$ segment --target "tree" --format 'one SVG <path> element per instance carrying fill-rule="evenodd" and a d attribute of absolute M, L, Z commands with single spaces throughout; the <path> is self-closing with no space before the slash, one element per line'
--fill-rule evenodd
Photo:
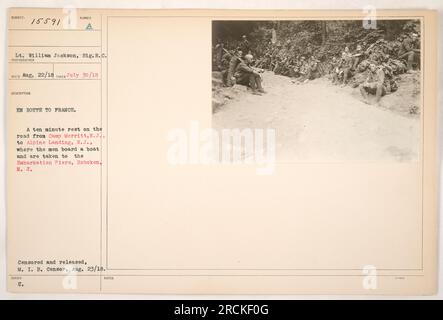
<path fill-rule="evenodd" d="M 326 42 L 327 38 L 327 22 L 325 21 L 320 21 L 321 32 L 322 38 L 322 44 L 323 46 Z"/>

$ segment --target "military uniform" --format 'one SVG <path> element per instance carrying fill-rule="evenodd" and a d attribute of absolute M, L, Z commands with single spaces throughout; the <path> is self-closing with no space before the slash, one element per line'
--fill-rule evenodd
<path fill-rule="evenodd" d="M 243 39 L 240 46 L 241 50 L 242 50 L 243 56 L 249 53 L 250 53 L 251 49 L 250 48 L 250 44 L 248 40 L 247 39 Z"/>
<path fill-rule="evenodd" d="M 240 60 L 237 56 L 233 55 L 232 56 L 230 60 L 228 68 L 226 71 L 226 80 L 225 82 L 227 86 L 232 86 L 235 84 L 235 80 L 233 80 L 236 69 L 240 61 Z"/>
<path fill-rule="evenodd" d="M 356 70 L 360 62 L 362 61 L 364 53 L 363 50 L 356 50 L 356 51 L 352 56 L 352 70 Z"/>
<path fill-rule="evenodd" d="M 219 71 L 221 71 L 223 67 L 223 63 L 222 65 L 223 59 L 223 45 L 222 43 L 218 43 L 215 47 L 214 49 L 215 53 L 215 64 Z"/>
<path fill-rule="evenodd" d="M 374 72 L 370 71 L 366 80 L 362 85 L 362 87 L 367 93 L 372 94 L 376 94 L 377 90 L 377 89 L 380 85 L 382 89 L 381 94 L 382 96 L 386 94 L 385 77 L 384 71 L 380 68 L 379 68 Z"/>
<path fill-rule="evenodd" d="M 250 87 L 253 91 L 259 90 L 258 91 L 262 92 L 264 91 L 261 84 L 261 79 L 260 75 L 255 72 L 246 62 L 240 62 L 238 66 L 237 67 L 235 75 L 236 81 L 236 83 Z"/>
<path fill-rule="evenodd" d="M 351 69 L 353 65 L 353 61 L 352 57 L 349 53 L 345 53 L 342 58 L 340 65 L 340 68 L 343 73 L 343 84 L 346 84 L 348 80 L 348 79 L 351 75 Z"/>
<path fill-rule="evenodd" d="M 414 61 L 415 55 L 415 48 L 414 43 L 412 39 L 408 37 L 404 39 L 400 46 L 399 55 L 399 59 L 406 59 L 407 61 L 407 66 L 408 70 L 412 70 L 412 65 Z"/>
<path fill-rule="evenodd" d="M 320 76 L 318 70 L 318 62 L 314 60 L 310 63 L 308 64 L 308 68 L 306 77 L 307 79 L 312 80 L 317 78 Z"/>

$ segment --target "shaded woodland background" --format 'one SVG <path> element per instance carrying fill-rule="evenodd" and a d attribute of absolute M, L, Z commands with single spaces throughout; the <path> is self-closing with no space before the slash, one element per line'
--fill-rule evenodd
<path fill-rule="evenodd" d="M 246 35 L 250 43 L 252 52 L 257 58 L 261 57 L 269 46 L 279 46 L 288 45 L 293 54 L 300 55 L 307 55 L 314 54 L 317 59 L 323 60 L 330 56 L 338 56 L 346 45 L 352 50 L 358 43 L 365 47 L 382 38 L 387 41 L 397 41 L 400 35 L 409 32 L 420 33 L 420 20 L 377 20 L 375 29 L 364 29 L 362 20 L 343 20 L 315 21 L 213 21 L 212 36 L 213 46 L 222 41 L 226 49 L 234 49 L 239 44 L 242 35 Z M 273 39 L 273 32 L 276 37 Z"/>

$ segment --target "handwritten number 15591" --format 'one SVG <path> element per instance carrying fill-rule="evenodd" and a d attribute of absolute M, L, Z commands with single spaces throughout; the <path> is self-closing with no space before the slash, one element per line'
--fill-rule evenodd
<path fill-rule="evenodd" d="M 39 25 L 39 24 L 56 26 L 60 25 L 61 21 L 61 19 L 53 18 L 35 18 L 31 21 L 31 25 Z"/>

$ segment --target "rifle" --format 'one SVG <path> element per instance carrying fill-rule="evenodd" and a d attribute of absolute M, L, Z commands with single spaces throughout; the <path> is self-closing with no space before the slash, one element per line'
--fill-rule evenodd
<path fill-rule="evenodd" d="M 240 62 L 245 63 L 245 61 L 234 53 L 230 53 L 229 51 L 224 48 L 222 49 L 228 54 L 233 56 L 237 58 Z M 262 69 L 256 70 L 257 68 L 251 66 L 252 69 L 258 73 L 264 72 L 263 71 Z"/>
<path fill-rule="evenodd" d="M 235 57 L 239 60 L 239 61 L 244 63 L 244 60 L 240 57 L 238 57 L 235 53 L 231 53 L 227 50 L 224 48 L 223 49 L 225 52 L 226 53 Z"/>

